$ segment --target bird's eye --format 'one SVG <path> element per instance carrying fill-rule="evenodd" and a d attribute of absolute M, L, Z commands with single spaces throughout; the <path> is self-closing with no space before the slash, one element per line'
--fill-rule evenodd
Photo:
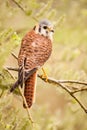
<path fill-rule="evenodd" d="M 43 26 L 44 29 L 47 29 L 47 26 Z"/>

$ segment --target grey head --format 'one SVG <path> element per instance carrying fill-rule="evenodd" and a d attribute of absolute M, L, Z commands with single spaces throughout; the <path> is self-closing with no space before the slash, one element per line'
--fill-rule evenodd
<path fill-rule="evenodd" d="M 39 25 L 36 26 L 35 31 L 35 32 L 48 38 L 51 40 L 53 39 L 53 32 L 54 34 L 53 24 L 48 20 L 46 19 L 41 21 L 40 20 Z"/>
<path fill-rule="evenodd" d="M 51 22 L 52 21 L 47 20 L 49 19 L 43 19 L 45 20 L 41 20 L 39 23 L 40 26 L 44 25 L 48 27 L 52 27 L 53 26 Z"/>

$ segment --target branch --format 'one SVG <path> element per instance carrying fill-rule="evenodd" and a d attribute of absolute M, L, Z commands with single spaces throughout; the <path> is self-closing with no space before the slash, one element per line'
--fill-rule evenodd
<path fill-rule="evenodd" d="M 8 70 L 17 71 L 17 73 L 19 69 L 17 68 L 7 67 Z"/>
<path fill-rule="evenodd" d="M 71 80 L 70 81 L 68 80 L 56 80 L 52 78 L 48 77 L 47 83 L 54 84 L 52 85 L 57 85 L 57 88 L 59 86 L 63 89 L 71 96 L 75 99 L 75 100 L 85 112 L 86 113 L 87 113 L 87 109 L 79 100 L 74 94 L 78 92 L 87 90 L 87 88 L 77 89 L 79 90 L 73 90 L 69 89 L 66 85 L 63 84 L 66 83 L 74 83 L 78 84 L 87 85 L 87 83 L 82 82 L 78 81 L 73 80 L 75 81 Z M 46 82 L 46 79 L 44 78 L 42 78 L 42 76 L 38 74 L 37 76 L 45 82 Z M 16 71 L 19 69 L 15 68 L 7 68 L 10 70 Z"/>
<path fill-rule="evenodd" d="M 81 84 L 81 85 L 84 85 L 87 86 L 87 83 L 86 82 L 76 81 L 76 80 L 56 80 L 50 77 L 48 79 L 49 80 L 49 83 L 53 83 L 54 84 L 54 82 L 57 82 L 57 83 L 73 83 L 73 84 Z M 19 69 L 18 68 L 7 67 L 8 70 L 12 70 L 12 71 L 18 71 Z M 76 92 L 76 91 L 83 91 L 86 90 L 87 88 L 84 89 L 80 89 L 75 91 Z M 38 74 L 37 76 L 40 78 L 41 78 L 41 75 Z M 45 78 L 42 79 L 45 80 Z M 55 81 L 53 82 L 53 81 Z"/>
<path fill-rule="evenodd" d="M 22 91 L 21 87 L 19 87 L 19 90 L 22 97 L 24 103 L 26 107 L 26 109 L 28 116 L 30 122 L 31 120 L 31 123 L 34 123 L 30 115 L 30 114 L 27 103 Z"/>
<path fill-rule="evenodd" d="M 87 88 L 83 88 L 76 90 L 72 90 L 68 88 L 70 87 L 66 87 L 68 86 L 64 84 L 66 83 L 70 83 L 77 84 L 86 85 L 87 87 L 87 83 L 73 80 L 56 80 L 52 78 L 48 77 L 47 83 L 54 84 L 52 85 L 57 85 L 57 88 L 59 86 L 67 92 L 71 97 L 75 99 L 75 100 L 80 106 L 84 111 L 86 113 L 87 113 L 87 109 L 80 101 L 74 94 L 78 92 L 87 90 Z M 42 76 L 38 74 L 37 76 L 45 82 L 46 82 L 46 79 L 42 77 Z M 9 70 L 18 71 L 18 68 L 8 68 Z M 14 55 L 16 54 L 12 54 L 14 57 L 14 58 L 18 59 L 17 56 Z M 30 76 L 30 75 L 29 74 L 29 76 Z"/>
<path fill-rule="evenodd" d="M 17 60 L 18 60 L 18 57 L 13 53 L 11 53 L 12 56 Z"/>
<path fill-rule="evenodd" d="M 86 113 L 87 113 L 87 109 L 78 99 L 74 94 L 74 93 L 84 90 L 82 89 L 81 89 L 77 91 L 73 91 L 73 94 L 71 90 L 62 83 L 61 84 L 60 80 L 56 80 L 51 78 L 48 78 L 48 83 L 57 85 L 61 87 L 63 89 L 68 92 L 68 94 L 72 96 L 75 100 L 85 112 Z M 41 77 L 43 76 L 38 75 L 38 77 L 45 81 L 46 80 Z M 77 81 L 73 83 L 81 83 L 82 85 L 82 82 L 80 82 Z M 69 79 L 67 82 L 69 83 Z M 86 87 L 85 89 L 87 89 Z M 62 81 L 63 81 L 63 80 L 62 79 Z M 70 80 L 70 82 L 71 82 L 71 81 Z M 72 80 L 72 82 L 73 82 L 73 81 Z"/>
<path fill-rule="evenodd" d="M 19 6 L 17 7 L 19 8 L 25 13 L 26 13 L 22 6 L 16 1 L 14 0 L 11 1 L 15 3 L 15 5 Z"/>
<path fill-rule="evenodd" d="M 72 95 L 73 94 L 83 91 L 86 91 L 87 89 L 87 88 L 83 88 L 76 90 L 72 91 Z"/>
<path fill-rule="evenodd" d="M 15 0 L 11 0 L 21 11 L 22 9 L 22 11 L 26 16 L 27 14 L 27 13 L 25 9 L 16 1 Z M 31 17 L 37 22 L 38 22 L 37 18 L 33 16 Z"/>
<path fill-rule="evenodd" d="M 31 123 L 32 125 L 34 123 L 30 115 L 30 114 L 27 103 L 22 91 L 21 87 L 18 87 L 21 95 L 24 103 L 26 107 L 26 109 L 28 116 L 29 120 Z M 14 76 L 10 73 L 9 69 L 6 69 L 6 70 L 10 75 L 12 78 L 13 79 L 15 80 Z M 17 69 L 16 68 L 16 70 L 17 70 Z"/>
<path fill-rule="evenodd" d="M 58 82 L 63 83 L 73 83 L 74 85 L 74 83 L 78 84 L 87 85 L 87 83 L 85 82 L 78 81 L 74 80 L 58 80 Z"/>

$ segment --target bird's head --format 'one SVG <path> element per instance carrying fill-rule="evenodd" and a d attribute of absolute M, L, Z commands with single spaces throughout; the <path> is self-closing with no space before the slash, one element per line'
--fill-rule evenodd
<path fill-rule="evenodd" d="M 36 33 L 44 36 L 49 38 L 51 41 L 53 39 L 53 35 L 54 31 L 52 23 L 48 20 L 43 20 L 39 22 L 39 24 L 34 27 L 34 29 Z"/>

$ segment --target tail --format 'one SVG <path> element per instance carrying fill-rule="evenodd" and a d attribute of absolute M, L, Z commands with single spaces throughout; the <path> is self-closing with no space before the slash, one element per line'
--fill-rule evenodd
<path fill-rule="evenodd" d="M 26 83 L 30 76 L 31 77 L 37 70 L 37 68 L 34 68 L 28 72 L 27 71 L 23 77 L 23 68 L 20 68 L 20 69 L 18 73 L 18 79 L 11 88 L 10 91 L 11 92 L 13 92 L 15 88 L 16 88 L 20 85 L 22 89 L 23 85 L 23 80 L 25 81 L 25 85 Z M 27 86 L 26 84 L 25 86 Z M 24 78 L 25 79 L 23 79 L 23 78 Z"/>
<path fill-rule="evenodd" d="M 35 88 L 36 90 L 35 84 L 36 86 L 36 81 L 37 71 L 33 73 L 25 82 L 24 94 L 28 107 L 30 108 L 34 102 L 35 96 Z M 23 104 L 24 108 L 26 108 L 25 104 Z"/>

